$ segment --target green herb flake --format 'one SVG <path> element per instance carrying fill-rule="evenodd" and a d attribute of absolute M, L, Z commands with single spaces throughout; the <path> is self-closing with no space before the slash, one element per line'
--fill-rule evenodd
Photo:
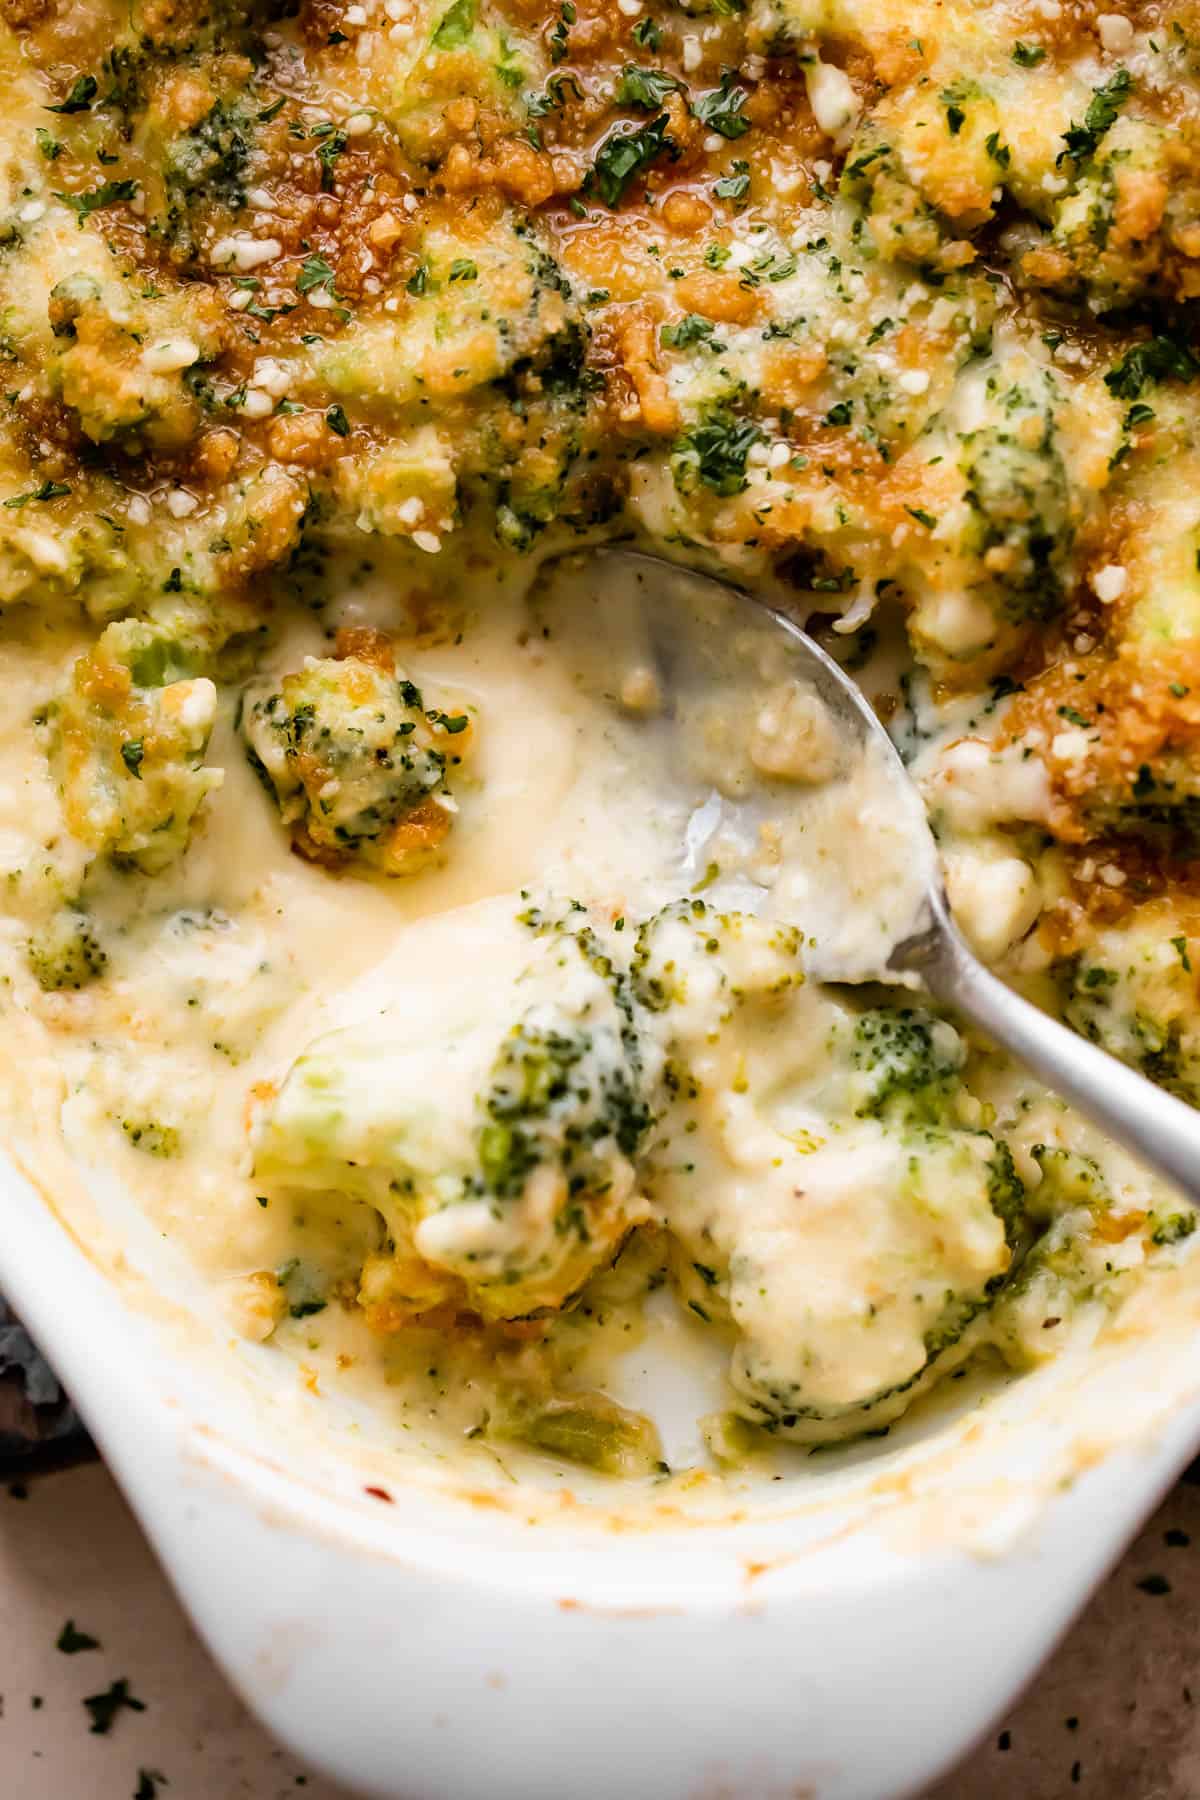
<path fill-rule="evenodd" d="M 102 1648 L 100 1641 L 94 1637 L 77 1629 L 72 1619 L 67 1619 L 56 1641 L 55 1648 L 64 1655 L 74 1655 Z"/>
<path fill-rule="evenodd" d="M 1188 941 L 1186 935 L 1173 936 L 1170 940 L 1179 957 L 1181 965 L 1185 972 L 1192 973 L 1192 967 L 1188 951 Z"/>
<path fill-rule="evenodd" d="M 19 510 L 31 503 L 40 503 L 69 495 L 73 489 L 67 484 L 46 480 L 36 489 L 4 499 L 3 505 L 6 509 Z"/>
<path fill-rule="evenodd" d="M 1159 335 L 1133 346 L 1104 377 L 1105 385 L 1114 396 L 1121 399 L 1135 400 L 1148 382 L 1158 383 L 1172 378 L 1190 380 L 1200 373 L 1200 362 L 1188 347 L 1164 335 Z"/>
<path fill-rule="evenodd" d="M 141 780 L 141 768 L 144 758 L 144 742 L 141 738 L 125 740 L 121 745 L 121 755 L 123 763 L 130 774 L 137 780 Z"/>
<path fill-rule="evenodd" d="M 718 179 L 714 185 L 714 193 L 717 198 L 738 202 L 745 199 L 750 189 L 750 169 L 748 161 L 737 160 L 733 163 L 731 172 Z"/>
<path fill-rule="evenodd" d="M 310 254 L 304 259 L 296 278 L 296 287 L 301 296 L 320 288 L 327 288 L 330 293 L 336 297 L 333 286 L 335 271 L 325 258 L 316 254 Z"/>
<path fill-rule="evenodd" d="M 665 348 L 685 348 L 698 343 L 704 343 L 716 348 L 712 343 L 714 328 L 712 321 L 699 314 L 687 314 L 676 323 L 663 325 L 660 332 L 660 340 Z"/>
<path fill-rule="evenodd" d="M 672 450 L 676 485 L 685 492 L 694 478 L 721 497 L 731 497 L 743 491 L 748 484 L 746 469 L 750 449 L 762 439 L 761 429 L 751 421 L 740 418 L 728 408 L 718 404 L 710 409 L 702 420 L 675 441 Z"/>
<path fill-rule="evenodd" d="M 327 193 L 334 190 L 334 165 L 347 147 L 348 139 L 345 131 L 325 125 L 317 127 L 314 136 L 318 136 L 322 139 L 316 155 L 321 168 L 321 190 Z"/>
<path fill-rule="evenodd" d="M 129 179 L 105 182 L 96 188 L 77 194 L 56 191 L 54 196 L 76 213 L 80 228 L 91 213 L 108 208 L 113 205 L 134 200 L 138 191 L 138 181 Z"/>
<path fill-rule="evenodd" d="M 724 69 L 719 87 L 693 101 L 690 107 L 693 116 L 709 129 L 730 140 L 740 138 L 750 130 L 750 122 L 741 114 L 749 92 L 738 84 L 736 71 Z"/>
<path fill-rule="evenodd" d="M 1083 126 L 1072 123 L 1062 135 L 1066 148 L 1057 158 L 1058 164 L 1069 157 L 1078 164 L 1093 155 L 1101 139 L 1115 122 L 1134 85 L 1133 77 L 1126 68 L 1120 67 L 1108 82 L 1094 91 L 1086 113 Z"/>
<path fill-rule="evenodd" d="M 97 80 L 92 75 L 82 75 L 77 78 L 65 100 L 55 105 L 47 106 L 42 109 L 55 114 L 70 115 L 89 111 L 98 88 Z"/>
<path fill-rule="evenodd" d="M 666 150 L 674 157 L 679 153 L 668 134 L 669 117 L 663 112 L 639 129 L 632 131 L 619 127 L 602 143 L 585 181 L 585 191 L 596 191 L 611 210 L 618 206 L 629 184 L 638 173 L 647 168 Z"/>
<path fill-rule="evenodd" d="M 111 1730 L 115 1720 L 123 1709 L 143 1713 L 146 1709 L 145 1704 L 130 1692 L 127 1678 L 118 1678 L 105 1692 L 84 1698 L 83 1704 L 91 1718 L 90 1733 L 97 1735 L 107 1735 Z"/>
<path fill-rule="evenodd" d="M 1029 69 L 1036 67 L 1044 60 L 1047 53 L 1043 46 L 1030 44 L 1019 41 L 1013 46 L 1012 59 L 1018 66 Z"/>
<path fill-rule="evenodd" d="M 615 103 L 620 106 L 633 107 L 652 112 L 660 108 L 668 96 L 682 88 L 680 80 L 666 70 L 644 68 L 628 63 L 622 70 L 614 95 Z"/>

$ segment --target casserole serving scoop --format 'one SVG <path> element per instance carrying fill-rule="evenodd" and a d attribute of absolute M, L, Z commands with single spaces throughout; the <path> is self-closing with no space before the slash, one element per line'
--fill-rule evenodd
<path fill-rule="evenodd" d="M 643 716 L 667 771 L 694 770 L 700 786 L 717 774 L 689 821 L 688 867 L 701 870 L 713 834 L 741 831 L 745 842 L 779 826 L 764 817 L 764 789 L 776 822 L 799 824 L 786 841 L 803 846 L 819 872 L 786 921 L 815 929 L 804 960 L 811 975 L 826 982 L 884 981 L 919 987 L 972 1022 L 1193 1203 L 1200 1204 L 1200 1115 L 1012 990 L 983 965 L 953 921 L 925 808 L 891 738 L 863 692 L 835 661 L 789 617 L 732 583 L 620 547 L 570 554 L 545 564 L 534 590 L 533 608 L 540 620 L 572 620 L 600 649 L 615 704 Z M 776 722 L 776 738 L 758 746 L 755 765 L 768 780 L 740 780 L 735 755 L 760 727 L 764 712 Z M 851 806 L 829 809 L 816 796 L 854 792 Z M 619 670 L 617 645 L 636 645 L 636 666 Z"/>

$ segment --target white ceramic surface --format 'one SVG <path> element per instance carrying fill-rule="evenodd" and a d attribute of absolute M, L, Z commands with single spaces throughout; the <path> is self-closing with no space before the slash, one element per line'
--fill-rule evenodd
<path fill-rule="evenodd" d="M 665 1800 L 871 1799 L 908 1793 L 930 1781 L 999 1712 L 1051 1646 L 1200 1439 L 1200 1299 L 1164 1309 L 1162 1328 L 1117 1346 L 1100 1386 L 1090 1357 L 1070 1359 L 993 1397 L 977 1418 L 949 1418 L 825 1470 L 816 1458 L 790 1480 L 738 1494 L 725 1512 L 671 1495 L 652 1517 L 626 1518 L 562 1499 L 537 1519 L 519 1494 L 451 1493 L 388 1476 L 391 1504 L 366 1492 L 361 1455 L 341 1457 L 336 1439 L 304 1438 L 276 1384 L 296 1374 L 264 1354 L 250 1375 L 225 1380 L 211 1354 L 178 1354 L 179 1333 L 84 1256 L 36 1189 L 9 1166 L 1 1180 L 0 1283 L 58 1366 L 206 1640 L 252 1709 L 306 1760 L 366 1794 L 414 1800 L 609 1800 L 616 1794 Z"/>

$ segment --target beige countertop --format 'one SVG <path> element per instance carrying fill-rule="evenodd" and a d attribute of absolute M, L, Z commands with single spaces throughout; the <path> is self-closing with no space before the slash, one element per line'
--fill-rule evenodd
<path fill-rule="evenodd" d="M 351 1800 L 344 1790 L 305 1772 L 255 1724 L 214 1667 L 184 1618 L 123 1502 L 102 1466 L 87 1466 L 0 1493 L 0 1795 L 13 1800 Z M 1024 1699 L 957 1772 L 926 1796 L 926 1800 L 1066 1800 L 1077 1791 L 1096 1800 L 1195 1800 L 1200 1791 L 1200 1476 L 1176 1488 Z M 118 1709 L 106 1734 L 93 1734 L 86 1698 L 106 1694 L 119 1681 L 144 1710 Z M 68 1620 L 98 1646 L 66 1654 L 55 1646 Z"/>

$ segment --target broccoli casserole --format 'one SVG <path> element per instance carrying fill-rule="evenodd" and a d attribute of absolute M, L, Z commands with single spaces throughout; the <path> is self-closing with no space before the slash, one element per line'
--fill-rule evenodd
<path fill-rule="evenodd" d="M 773 1440 L 813 1446 L 882 1429 L 971 1358 L 1028 1369 L 1187 1253 L 1192 1213 L 1011 1063 L 907 991 L 814 980 L 801 846 L 699 835 L 684 785 L 648 749 L 658 696 L 630 617 L 547 617 L 537 603 L 539 564 L 578 547 L 621 539 L 768 591 L 860 677 L 921 783 L 959 922 L 1004 977 L 1182 1098 L 1200 1099 L 1200 353 L 1200 11 L 1191 0 L 913 0 L 901 9 L 846 0 L 182 0 L 3 0 L 5 181 L 0 229 L 3 1001 L 7 1057 L 57 1069 L 63 1135 L 76 1158 L 116 1176 L 209 1278 L 234 1327 L 330 1390 L 370 1372 L 394 1418 L 631 1474 L 665 1466 L 653 1419 L 607 1376 L 652 1325 L 717 1370 L 699 1454 L 728 1463 Z M 836 748 L 802 696 L 781 683 L 704 721 L 698 771 L 712 794 L 837 789 Z M 841 838 L 885 886 L 887 819 L 848 806 Z"/>

